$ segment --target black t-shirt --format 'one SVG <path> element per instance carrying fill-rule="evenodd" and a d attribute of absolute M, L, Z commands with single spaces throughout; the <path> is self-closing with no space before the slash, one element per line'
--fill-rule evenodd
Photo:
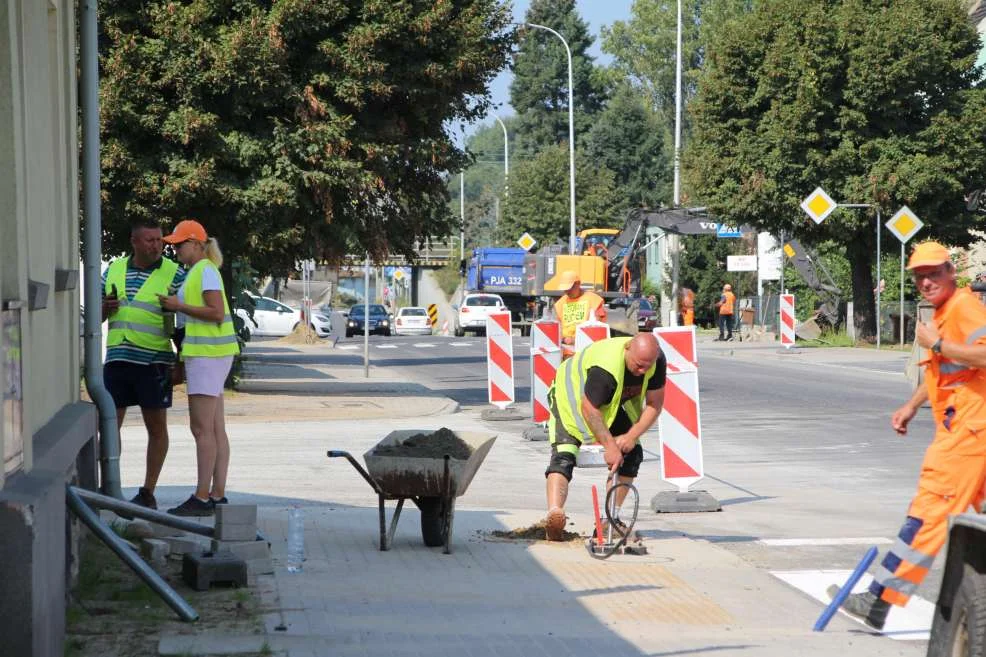
<path fill-rule="evenodd" d="M 588 371 L 585 387 L 585 394 L 592 405 L 599 408 L 610 403 L 617 389 L 617 382 L 611 374 L 601 367 L 593 366 Z M 634 375 L 625 369 L 624 376 L 624 384 L 621 401 L 638 396 L 644 377 Z M 657 390 L 664 387 L 666 378 L 666 359 L 663 353 L 660 353 L 656 365 L 654 374 L 648 382 L 647 390 Z"/>

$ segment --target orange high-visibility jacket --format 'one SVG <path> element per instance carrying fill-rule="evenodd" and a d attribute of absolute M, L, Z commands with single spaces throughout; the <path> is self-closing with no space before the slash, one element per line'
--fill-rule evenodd
<path fill-rule="evenodd" d="M 578 324 L 589 320 L 593 316 L 600 321 L 605 321 L 607 314 L 604 304 L 604 300 L 597 294 L 591 291 L 585 291 L 576 299 L 570 299 L 567 295 L 563 296 L 554 305 L 556 319 L 561 322 L 562 338 L 573 338 L 575 334 L 575 329 Z"/>
<path fill-rule="evenodd" d="M 730 291 L 723 292 L 719 308 L 719 315 L 733 315 L 734 311 L 735 295 Z"/>

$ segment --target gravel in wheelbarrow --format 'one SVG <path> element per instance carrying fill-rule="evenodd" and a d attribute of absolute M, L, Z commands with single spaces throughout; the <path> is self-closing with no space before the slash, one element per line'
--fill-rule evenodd
<path fill-rule="evenodd" d="M 460 460 L 468 460 L 474 451 L 473 446 L 466 442 L 450 429 L 444 427 L 432 433 L 418 433 L 392 444 L 379 444 L 371 450 L 373 455 L 382 456 L 393 456 L 413 458 L 434 458 L 441 459 L 447 454 L 450 458 Z"/>

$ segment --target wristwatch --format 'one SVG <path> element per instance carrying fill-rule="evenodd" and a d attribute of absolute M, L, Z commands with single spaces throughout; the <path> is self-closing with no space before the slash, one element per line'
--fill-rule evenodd
<path fill-rule="evenodd" d="M 939 338 L 931 347 L 931 351 L 937 354 L 941 354 L 941 350 L 943 339 Z"/>

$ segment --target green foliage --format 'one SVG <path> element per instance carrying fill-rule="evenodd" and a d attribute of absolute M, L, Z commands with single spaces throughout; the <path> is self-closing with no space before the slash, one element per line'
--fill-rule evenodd
<path fill-rule="evenodd" d="M 569 151 L 564 145 L 547 148 L 532 160 L 517 166 L 506 207 L 505 215 L 497 230 L 498 239 L 510 245 L 525 232 L 529 232 L 542 246 L 560 241 L 567 244 L 570 236 Z M 577 230 L 593 227 L 622 227 L 627 206 L 626 200 L 616 186 L 615 173 L 602 166 L 595 166 L 582 152 L 576 152 L 576 206 Z"/>
<path fill-rule="evenodd" d="M 625 84 L 618 88 L 601 113 L 584 141 L 584 149 L 590 161 L 613 171 L 616 175 L 616 183 L 629 205 L 640 207 L 658 207 L 671 205 L 673 156 L 666 147 L 664 136 L 666 129 L 655 112 L 649 108 L 638 90 Z"/>
<path fill-rule="evenodd" d="M 798 203 L 818 185 L 840 203 L 869 203 L 881 208 L 884 220 L 905 203 L 927 223 L 922 237 L 935 237 L 960 246 L 972 241 L 968 231 L 978 219 L 964 213 L 963 191 L 975 187 L 986 167 L 986 90 L 972 88 L 980 73 L 973 65 L 980 40 L 955 0 L 858 0 L 836 3 L 825 0 L 763 0 L 750 12 L 727 20 L 710 38 L 695 100 L 692 104 L 693 136 L 684 159 L 685 182 L 701 202 L 726 221 L 795 236 L 807 245 L 833 240 L 845 246 L 851 272 L 853 298 L 864 335 L 874 333 L 873 263 L 875 251 L 874 214 L 857 210 L 839 210 L 818 227 L 804 217 Z"/>
<path fill-rule="evenodd" d="M 514 78 L 510 88 L 510 102 L 518 114 L 517 154 L 530 156 L 549 146 L 569 141 L 568 98 L 568 61 L 564 46 L 558 37 L 542 29 L 530 28 L 525 30 L 513 63 Z M 594 41 L 585 22 L 576 11 L 575 0 L 532 0 L 524 21 L 548 27 L 562 35 L 571 50 L 576 144 L 592 123 L 592 116 L 600 110 L 605 96 L 603 76 L 596 70 L 588 50 Z"/>
<path fill-rule="evenodd" d="M 664 117 L 666 125 L 673 128 L 675 100 L 676 31 L 677 27 L 676 0 L 634 0 L 629 21 L 616 21 L 610 28 L 603 28 L 602 44 L 604 50 L 614 56 L 614 69 L 620 78 L 632 80 Z M 750 10 L 752 0 L 683 0 L 682 71 L 683 101 L 686 105 L 694 95 L 699 74 L 706 57 L 706 45 L 713 34 L 732 18 Z M 687 133 L 687 117 L 683 131 Z"/>
<path fill-rule="evenodd" d="M 714 303 L 719 300 L 723 284 L 731 282 L 738 297 L 749 293 L 742 285 L 746 282 L 744 277 L 726 271 L 726 257 L 736 253 L 741 247 L 738 240 L 728 239 L 720 239 L 713 235 L 682 237 L 682 251 L 679 261 L 679 286 L 690 289 L 695 292 L 695 322 L 706 325 L 714 324 L 716 317 Z M 671 276 L 669 271 L 665 277 L 665 294 L 671 295 Z"/>
<path fill-rule="evenodd" d="M 513 39 L 508 8 L 493 0 L 400 1 L 335 0 L 307 3 L 294 0 L 192 0 L 188 2 L 116 0 L 101 7 L 101 72 L 103 205 L 110 252 L 127 249 L 127 221 L 135 217 L 198 218 L 220 241 L 228 256 L 246 256 L 257 273 L 285 275 L 299 257 L 337 259 L 349 252 L 369 251 L 374 258 L 389 252 L 410 254 L 416 239 L 449 233 L 451 220 L 444 172 L 460 170 L 468 158 L 450 141 L 446 128 L 452 121 L 471 121 L 487 113 L 489 81 L 504 67 Z"/>
<path fill-rule="evenodd" d="M 434 279 L 445 294 L 449 298 L 454 294 L 461 281 L 458 261 L 451 258 L 447 264 L 433 273 Z"/>

